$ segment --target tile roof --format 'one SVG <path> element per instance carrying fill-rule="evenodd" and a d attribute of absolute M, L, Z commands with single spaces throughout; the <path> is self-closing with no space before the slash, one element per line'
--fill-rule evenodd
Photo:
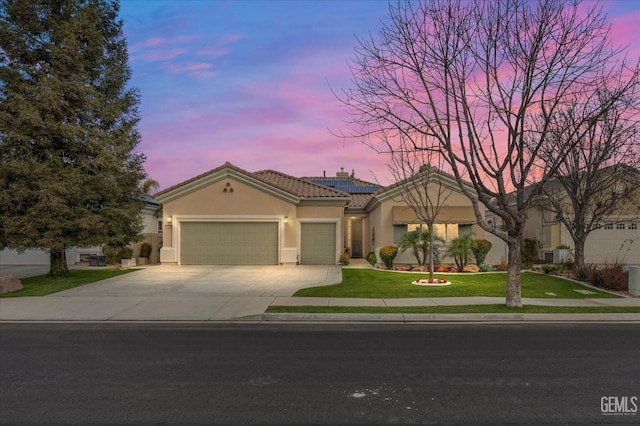
<path fill-rule="evenodd" d="M 255 172 L 249 172 L 227 162 L 225 164 L 156 193 L 155 196 L 167 193 L 216 173 L 226 168 L 233 170 L 301 198 L 308 199 L 327 199 L 340 198 L 349 199 L 349 207 L 363 208 L 375 193 L 385 188 L 376 184 L 352 177 L 309 177 L 297 178 L 278 171 L 268 169 Z"/>
<path fill-rule="evenodd" d="M 269 184 L 291 193 L 302 198 L 348 198 L 349 194 L 330 187 L 314 183 L 279 172 L 272 170 L 264 170 L 262 171 L 254 172 L 253 176 L 262 181 Z"/>
<path fill-rule="evenodd" d="M 365 206 L 373 196 L 373 194 L 384 188 L 383 186 L 356 178 L 352 176 L 343 176 L 329 177 L 323 176 L 321 177 L 306 177 L 300 178 L 307 181 L 322 185 L 328 186 L 344 192 L 350 194 L 350 202 L 348 207 L 355 208 L 361 208 Z"/>

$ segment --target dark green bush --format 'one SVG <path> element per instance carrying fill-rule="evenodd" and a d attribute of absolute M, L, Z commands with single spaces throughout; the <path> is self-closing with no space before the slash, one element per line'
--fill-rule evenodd
<path fill-rule="evenodd" d="M 140 245 L 140 257 L 144 257 L 149 258 L 151 254 L 152 250 L 151 244 L 144 242 Z"/>
<path fill-rule="evenodd" d="M 370 252 L 367 256 L 367 261 L 373 266 L 375 266 L 377 263 L 377 258 L 375 252 Z"/>
<path fill-rule="evenodd" d="M 132 259 L 133 257 L 133 249 L 129 247 L 123 247 L 119 250 L 120 258 L 121 259 Z"/>
<path fill-rule="evenodd" d="M 522 243 L 521 254 L 522 266 L 527 269 L 531 268 L 535 262 L 539 261 L 539 254 L 540 244 L 537 240 L 533 239 L 524 239 Z"/>
<path fill-rule="evenodd" d="M 476 239 L 475 242 L 475 246 L 472 247 L 472 251 L 475 259 L 476 259 L 476 264 L 479 266 L 485 262 L 485 259 L 492 247 L 492 243 L 485 239 Z"/>

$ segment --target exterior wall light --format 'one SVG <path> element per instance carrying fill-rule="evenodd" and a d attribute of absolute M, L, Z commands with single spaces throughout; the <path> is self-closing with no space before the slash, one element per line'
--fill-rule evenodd
<path fill-rule="evenodd" d="M 288 223 L 288 216 L 285 216 L 284 218 L 284 222 L 287 223 Z"/>

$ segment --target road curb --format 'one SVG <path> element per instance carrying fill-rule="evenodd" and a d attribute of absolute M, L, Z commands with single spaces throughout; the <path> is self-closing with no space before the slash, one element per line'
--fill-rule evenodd
<path fill-rule="evenodd" d="M 461 314 L 403 314 L 399 313 L 385 314 L 355 314 L 349 313 L 345 314 L 331 313 L 263 313 L 262 320 L 266 322 L 283 322 L 287 321 L 302 322 L 402 322 L 406 323 L 417 322 L 512 322 L 516 321 L 529 322 L 640 322 L 640 313 L 632 313 L 610 314 L 604 313 L 582 314 Z"/>

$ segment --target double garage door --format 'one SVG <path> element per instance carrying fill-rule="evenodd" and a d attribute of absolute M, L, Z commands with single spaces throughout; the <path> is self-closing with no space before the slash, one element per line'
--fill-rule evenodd
<path fill-rule="evenodd" d="M 186 265 L 274 265 L 278 264 L 278 223 L 274 222 L 183 222 L 181 226 L 180 263 Z M 335 264 L 336 230 L 336 223 L 302 223 L 301 228 L 301 245 L 300 264 Z"/>
<path fill-rule="evenodd" d="M 223 265 L 278 265 L 278 222 L 183 222 L 181 226 L 181 264 L 204 265 L 216 264 Z"/>

